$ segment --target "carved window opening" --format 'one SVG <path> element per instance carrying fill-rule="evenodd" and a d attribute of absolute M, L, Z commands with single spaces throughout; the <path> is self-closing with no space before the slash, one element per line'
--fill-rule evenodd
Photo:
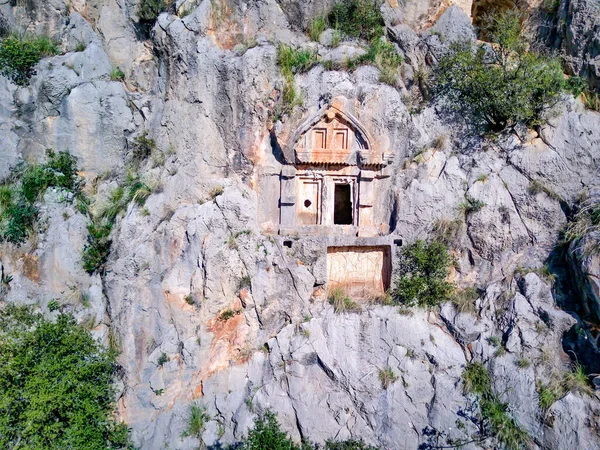
<path fill-rule="evenodd" d="M 350 184 L 335 184 L 334 199 L 334 224 L 339 225 L 352 225 L 353 223 L 352 189 Z"/>

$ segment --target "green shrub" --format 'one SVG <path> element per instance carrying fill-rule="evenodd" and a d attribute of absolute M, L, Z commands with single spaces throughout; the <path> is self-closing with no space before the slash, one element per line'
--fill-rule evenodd
<path fill-rule="evenodd" d="M 133 144 L 132 155 L 131 157 L 133 165 L 137 168 L 145 160 L 156 150 L 156 143 L 154 139 L 148 138 L 147 132 L 145 132 L 136 138 Z"/>
<path fill-rule="evenodd" d="M 113 378 L 116 368 L 115 356 L 95 341 L 87 330 L 77 324 L 71 316 L 62 314 L 53 322 L 44 319 L 42 315 L 35 314 L 28 308 L 9 305 L 0 310 L 0 447 L 41 449 L 78 448 L 116 449 L 128 446 L 128 430 L 124 424 L 118 424 L 113 420 L 114 396 Z"/>
<path fill-rule="evenodd" d="M 87 226 L 88 232 L 87 243 L 83 251 L 82 258 L 82 264 L 85 271 L 91 274 L 100 268 L 106 261 L 110 252 L 111 241 L 109 238 L 113 225 L 111 221 L 93 221 Z"/>
<path fill-rule="evenodd" d="M 350 37 L 359 38 L 370 41 L 375 39 L 384 35 L 385 30 L 385 26 L 378 1 L 372 0 L 341 0 L 336 3 L 328 16 L 328 22 L 333 28 Z"/>
<path fill-rule="evenodd" d="M 382 388 L 387 390 L 388 387 L 396 381 L 398 377 L 394 374 L 393 370 L 389 367 L 386 368 L 379 371 L 379 378 L 381 382 L 382 386 Z"/>
<path fill-rule="evenodd" d="M 169 1 L 163 0 L 141 0 L 138 7 L 138 16 L 141 21 L 154 22 L 157 18 L 160 13 L 166 10 L 170 3 Z"/>
<path fill-rule="evenodd" d="M 530 441 L 530 437 L 517 423 L 508 413 L 508 405 L 500 401 L 494 391 L 491 378 L 487 370 L 483 364 L 475 362 L 467 365 L 463 374 L 464 392 L 473 394 L 478 397 L 482 423 L 483 437 L 489 433 L 502 443 L 503 447 L 509 450 L 520 450 L 526 448 Z"/>
<path fill-rule="evenodd" d="M 111 81 L 123 81 L 125 77 L 125 73 L 118 67 L 116 67 L 111 69 L 110 76 Z"/>
<path fill-rule="evenodd" d="M 451 297 L 451 302 L 455 307 L 458 312 L 463 313 L 469 313 L 473 314 L 476 313 L 475 301 L 479 298 L 479 293 L 476 288 L 472 287 L 468 287 L 460 290 L 456 290 Z"/>
<path fill-rule="evenodd" d="M 403 61 L 403 57 L 397 52 L 395 46 L 391 43 L 383 39 L 374 39 L 370 45 L 366 54 L 358 58 L 356 63 L 359 64 L 371 63 L 380 70 L 379 81 L 392 85 L 396 85 L 400 67 Z"/>
<path fill-rule="evenodd" d="M 275 415 L 272 411 L 268 410 L 256 420 L 253 428 L 249 431 L 248 436 L 245 440 L 241 448 L 244 450 L 300 450 L 300 448 L 282 431 Z"/>
<path fill-rule="evenodd" d="M 419 240 L 414 243 L 402 249 L 399 256 L 399 275 L 394 293 L 397 300 L 410 306 L 415 305 L 426 307 L 433 307 L 449 299 L 454 290 L 454 285 L 446 280 L 451 262 L 447 247 L 440 242 L 434 241 L 428 244 L 423 241 Z"/>
<path fill-rule="evenodd" d="M 85 270 L 90 274 L 102 268 L 108 257 L 111 245 L 110 234 L 118 216 L 122 212 L 126 209 L 130 202 L 134 202 L 139 206 L 143 206 L 146 200 L 152 191 L 150 187 L 141 181 L 138 177 L 129 172 L 124 185 L 120 185 L 111 192 L 107 203 L 100 211 L 97 217 L 92 217 L 91 223 L 88 227 L 88 234 L 87 243 L 83 251 L 82 258 L 82 263 Z"/>
<path fill-rule="evenodd" d="M 33 68 L 43 57 L 57 55 L 59 51 L 57 44 L 47 36 L 31 37 L 20 37 L 16 35 L 10 35 L 0 40 L 0 72 L 4 75 L 10 78 L 16 83 L 20 85 L 25 85 L 34 72 Z"/>
<path fill-rule="evenodd" d="M 561 95 L 570 85 L 564 78 L 559 59 L 532 52 L 527 52 L 519 15 L 512 10 L 491 19 L 488 31 L 490 38 L 497 44 L 494 51 L 488 51 L 483 47 L 474 48 L 470 42 L 456 42 L 451 44 L 449 53 L 441 59 L 436 71 L 435 91 L 437 95 L 445 97 L 454 108 L 468 114 L 478 123 L 482 124 L 495 131 L 520 123 L 532 126 L 544 123 L 544 112 L 557 103 Z"/>
<path fill-rule="evenodd" d="M 182 435 L 184 437 L 194 437 L 198 439 L 202 439 L 202 433 L 204 432 L 206 424 L 210 419 L 210 417 L 206 410 L 204 406 L 193 404 L 190 408 L 188 419 L 188 425 L 186 429 Z"/>
<path fill-rule="evenodd" d="M 17 244 L 25 242 L 29 234 L 34 230 L 38 212 L 35 203 L 41 198 L 48 187 L 54 187 L 67 190 L 79 195 L 80 191 L 79 179 L 76 173 L 76 158 L 66 152 L 55 153 L 51 149 L 47 153 L 47 162 L 39 165 L 21 165 L 14 169 L 9 179 L 9 183 L 0 186 L 0 239 Z"/>

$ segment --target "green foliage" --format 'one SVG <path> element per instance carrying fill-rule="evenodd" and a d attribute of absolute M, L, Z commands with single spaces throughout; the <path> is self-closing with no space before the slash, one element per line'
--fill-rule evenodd
<path fill-rule="evenodd" d="M 0 40 L 0 73 L 10 78 L 16 83 L 20 85 L 25 85 L 34 72 L 33 68 L 43 57 L 57 55 L 59 51 L 57 44 L 47 36 L 31 37 L 22 37 L 12 34 Z"/>
<path fill-rule="evenodd" d="M 254 426 L 249 432 L 241 448 L 244 450 L 299 450 L 301 449 L 282 431 L 275 415 L 272 411 L 268 410 L 256 420 Z"/>
<path fill-rule="evenodd" d="M 294 74 L 301 73 L 310 70 L 318 61 L 318 54 L 309 50 L 296 49 L 284 44 L 279 44 L 277 52 L 277 63 L 284 78 L 285 82 L 281 95 L 280 103 L 278 106 L 277 116 L 281 116 L 290 112 L 295 105 L 300 105 L 302 101 L 294 85 Z"/>
<path fill-rule="evenodd" d="M 188 304 L 193 306 L 195 303 L 195 301 L 193 295 L 190 293 L 184 297 L 184 299 L 186 302 Z"/>
<path fill-rule="evenodd" d="M 446 280 L 451 262 L 447 247 L 443 243 L 435 241 L 428 244 L 423 241 L 419 240 L 414 243 L 402 249 L 399 256 L 399 275 L 394 293 L 397 300 L 410 306 L 415 305 L 426 307 L 434 307 L 449 299 L 454 290 L 454 285 Z"/>
<path fill-rule="evenodd" d="M 386 368 L 379 371 L 379 378 L 381 382 L 383 390 L 384 389 L 386 389 L 397 380 L 398 377 L 394 374 L 393 370 L 389 367 Z"/>
<path fill-rule="evenodd" d="M 158 366 L 162 366 L 166 363 L 170 361 L 170 359 L 167 354 L 163 352 L 160 356 L 157 361 Z"/>
<path fill-rule="evenodd" d="M 100 211 L 97 217 L 93 217 L 91 222 L 88 226 L 88 234 L 87 243 L 83 251 L 82 258 L 82 263 L 85 270 L 90 274 L 102 268 L 108 257 L 111 245 L 110 234 L 119 214 L 126 209 L 130 202 L 134 202 L 139 206 L 143 206 L 146 200 L 152 191 L 150 187 L 143 182 L 136 176 L 129 172 L 126 179 L 125 184 L 117 187 L 111 192 L 107 203 Z"/>
<path fill-rule="evenodd" d="M 586 108 L 596 111 L 600 111 L 600 93 L 589 90 L 585 90 L 581 95 L 582 100 Z"/>
<path fill-rule="evenodd" d="M 138 7 L 138 16 L 141 21 L 154 22 L 157 18 L 160 13 L 166 10 L 170 2 L 163 0 L 141 0 Z"/>
<path fill-rule="evenodd" d="M 465 199 L 457 208 L 465 214 L 467 214 L 478 211 L 485 206 L 484 202 L 478 199 L 473 198 L 465 194 Z"/>
<path fill-rule="evenodd" d="M 75 52 L 81 52 L 85 51 L 86 47 L 86 44 L 84 43 L 78 43 L 75 49 Z"/>
<path fill-rule="evenodd" d="M 488 51 L 483 47 L 474 48 L 470 42 L 456 42 L 451 44 L 449 53 L 441 60 L 436 72 L 435 89 L 438 95 L 446 97 L 455 108 L 471 115 L 474 120 L 496 131 L 521 123 L 534 126 L 544 122 L 544 112 L 558 102 L 561 94 L 572 86 L 564 78 L 559 59 L 526 50 L 527 46 L 522 33 L 520 18 L 514 11 L 509 11 L 490 19 L 486 31 L 492 41 L 496 43 L 493 49 Z"/>
<path fill-rule="evenodd" d="M 124 424 L 116 424 L 112 417 L 114 398 L 113 377 L 116 369 L 115 356 L 95 341 L 87 330 L 77 324 L 71 316 L 60 314 L 55 322 L 48 321 L 28 308 L 9 305 L 0 310 L 0 448 L 60 449 L 72 448 L 85 449 L 116 449 L 128 446 L 128 431 Z"/>
<path fill-rule="evenodd" d="M 502 443 L 503 447 L 509 450 L 519 450 L 527 448 L 531 438 L 527 434 L 508 413 L 508 405 L 500 401 L 493 390 L 492 380 L 487 370 L 483 364 L 475 362 L 467 365 L 463 374 L 463 379 L 465 392 L 474 394 L 478 398 L 480 407 L 481 417 L 483 422 L 484 434 L 490 434 Z"/>
<path fill-rule="evenodd" d="M 345 312 L 356 311 L 360 311 L 360 305 L 351 299 L 346 292 L 342 287 L 337 287 L 330 290 L 328 294 L 328 298 L 330 303 L 334 306 L 334 310 L 336 313 Z"/>
<path fill-rule="evenodd" d="M 537 387 L 540 410 L 546 411 L 564 394 L 558 385 L 546 384 L 538 383 Z"/>
<path fill-rule="evenodd" d="M 111 81 L 123 81 L 125 77 L 125 74 L 119 67 L 115 67 L 111 69 L 110 76 Z"/>
<path fill-rule="evenodd" d="M 52 312 L 58 310 L 60 306 L 59 302 L 55 299 L 48 301 L 48 309 Z"/>
<path fill-rule="evenodd" d="M 374 39 L 370 45 L 366 54 L 358 58 L 357 63 L 360 64 L 371 63 L 379 69 L 379 81 L 394 86 L 397 82 L 400 67 L 403 61 L 403 57 L 397 52 L 395 46 L 391 43 L 383 39 Z"/>
<path fill-rule="evenodd" d="M 185 437 L 194 437 L 200 440 L 205 429 L 206 423 L 211 419 L 204 406 L 194 404 L 190 406 L 188 421 L 188 425 L 182 436 Z"/>
<path fill-rule="evenodd" d="M 320 36 L 327 27 L 327 21 L 326 17 L 318 16 L 312 20 L 309 26 L 308 33 L 311 40 L 317 42 L 319 41 Z"/>
<path fill-rule="evenodd" d="M 370 41 L 375 39 L 384 35 L 385 30 L 385 26 L 378 2 L 374 0 L 340 0 L 334 6 L 328 17 L 328 22 L 330 26 L 347 36 L 351 37 L 364 39 Z"/>
<path fill-rule="evenodd" d="M 41 198 L 48 187 L 54 187 L 67 190 L 79 195 L 79 179 L 76 173 L 76 158 L 65 151 L 56 153 L 48 149 L 46 163 L 38 165 L 21 165 L 14 170 L 6 184 L 0 186 L 0 239 L 17 244 L 25 242 L 30 232 L 34 229 L 38 213 L 35 202 Z"/>

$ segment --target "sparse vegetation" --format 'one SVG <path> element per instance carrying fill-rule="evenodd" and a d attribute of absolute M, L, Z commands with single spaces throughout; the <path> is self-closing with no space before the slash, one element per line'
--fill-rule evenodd
<path fill-rule="evenodd" d="M 585 372 L 585 368 L 580 363 L 573 363 L 570 370 L 557 377 L 549 383 L 545 384 L 540 382 L 537 385 L 538 397 L 540 409 L 546 411 L 558 400 L 569 392 L 573 392 L 582 395 L 590 396 L 594 392 L 588 376 Z"/>
<path fill-rule="evenodd" d="M 115 390 L 113 383 L 116 366 L 115 355 L 101 346 L 86 329 L 76 323 L 72 316 L 62 314 L 53 322 L 34 312 L 31 308 L 7 305 L 0 310 L 0 448 L 79 448 L 118 449 L 127 448 L 129 444 L 127 426 L 114 422 L 113 415 Z"/>
<path fill-rule="evenodd" d="M 493 130 L 498 131 L 519 123 L 534 126 L 544 123 L 544 113 L 558 102 L 562 93 L 570 89 L 573 83 L 565 80 L 559 60 L 527 49 L 527 44 L 522 34 L 520 15 L 516 10 L 510 10 L 499 15 L 491 16 L 484 28 L 485 33 L 495 45 L 493 51 L 488 51 L 482 46 L 474 48 L 470 42 L 456 42 L 451 44 L 449 54 L 442 58 L 436 72 L 435 90 L 438 96 L 443 96 L 457 109 L 468 114 L 475 120 Z"/>
<path fill-rule="evenodd" d="M 447 281 L 448 272 L 451 261 L 447 248 L 443 243 L 436 241 L 429 243 L 420 240 L 403 248 L 399 256 L 399 275 L 394 293 L 395 299 L 409 306 L 416 305 L 423 307 L 434 307 L 449 299 L 454 290 L 454 285 Z"/>
<path fill-rule="evenodd" d="M 280 44 L 277 51 L 277 62 L 285 81 L 278 106 L 277 116 L 281 116 L 289 113 L 294 107 L 302 103 L 301 97 L 296 90 L 294 82 L 294 74 L 301 73 L 310 70 L 318 61 L 318 54 L 309 50 L 297 50 L 285 44 Z"/>
<path fill-rule="evenodd" d="M 309 26 L 308 32 L 309 36 L 312 41 L 318 42 L 321 35 L 326 29 L 328 25 L 326 17 L 322 16 L 318 16 L 312 20 Z"/>
<path fill-rule="evenodd" d="M 530 437 L 509 414 L 509 408 L 507 404 L 500 401 L 494 391 L 491 377 L 483 364 L 478 362 L 468 364 L 463 374 L 464 389 L 466 393 L 474 394 L 478 399 L 482 426 L 482 438 L 492 436 L 502 443 L 503 447 L 509 450 L 521 450 L 527 447 L 530 441 Z"/>
<path fill-rule="evenodd" d="M 328 294 L 328 298 L 330 303 L 334 306 L 334 311 L 337 313 L 360 311 L 360 305 L 350 298 L 346 292 L 342 287 L 337 287 L 330 290 Z"/>
<path fill-rule="evenodd" d="M 185 302 L 190 305 L 192 306 L 195 305 L 195 301 L 193 295 L 190 293 L 184 297 Z"/>
<path fill-rule="evenodd" d="M 135 169 L 139 168 L 142 162 L 146 160 L 156 149 L 156 143 L 154 139 L 149 138 L 147 132 L 145 132 L 133 140 L 135 141 L 132 146 L 131 159 L 131 163 Z"/>
<path fill-rule="evenodd" d="M 237 315 L 241 313 L 241 310 L 235 310 L 228 308 L 226 309 L 225 309 L 219 314 L 218 319 L 225 322 Z"/>
<path fill-rule="evenodd" d="M 146 200 L 153 190 L 132 173 L 128 173 L 125 184 L 116 188 L 110 193 L 108 201 L 100 211 L 96 217 L 92 217 L 91 223 L 88 226 L 88 236 L 87 243 L 83 251 L 82 260 L 83 267 L 88 273 L 92 273 L 102 268 L 108 257 L 110 250 L 111 243 L 110 236 L 112 229 L 119 214 L 126 209 L 130 202 L 133 202 L 140 207 L 144 205 Z"/>
<path fill-rule="evenodd" d="M 182 436 L 185 437 L 193 437 L 202 440 L 202 435 L 205 429 L 206 423 L 211 419 L 210 415 L 206 412 L 206 407 L 196 404 L 192 404 L 189 410 L 187 427 Z"/>
<path fill-rule="evenodd" d="M 600 111 L 600 93 L 590 90 L 586 90 L 581 93 L 581 98 L 586 108 L 596 111 Z"/>
<path fill-rule="evenodd" d="M 455 307 L 458 312 L 463 313 L 469 313 L 473 314 L 476 313 L 475 301 L 479 298 L 479 294 L 477 290 L 473 287 L 470 287 L 462 289 L 456 290 L 453 294 L 451 298 L 451 302 Z"/>
<path fill-rule="evenodd" d="M 48 149 L 46 162 L 42 164 L 21 164 L 14 169 L 4 185 L 0 185 L 0 240 L 20 244 L 26 241 L 29 235 L 34 229 L 38 214 L 38 210 L 35 204 L 43 195 L 49 187 L 63 189 L 78 195 L 80 191 L 80 180 L 76 173 L 76 158 L 67 152 L 56 153 Z"/>
<path fill-rule="evenodd" d="M 454 247 L 457 243 L 459 234 L 463 224 L 463 220 L 456 218 L 458 219 L 438 219 L 433 224 L 432 233 L 436 240 L 449 247 Z"/>
<path fill-rule="evenodd" d="M 549 197 L 555 200 L 560 201 L 560 197 L 553 191 L 542 183 L 536 180 L 533 180 L 528 187 L 528 191 L 531 195 L 535 195 L 542 192 L 546 194 Z"/>
<path fill-rule="evenodd" d="M 34 67 L 43 57 L 56 55 L 60 52 L 57 43 L 47 36 L 32 37 L 28 36 L 23 37 L 15 34 L 12 34 L 0 40 L 0 73 L 6 76 L 19 85 L 25 85 L 34 73 Z"/>
<path fill-rule="evenodd" d="M 523 357 L 518 360 L 517 359 L 516 365 L 518 368 L 523 369 L 527 368 L 531 366 L 531 362 L 527 359 Z"/>
<path fill-rule="evenodd" d="M 55 299 L 53 299 L 49 301 L 47 306 L 48 306 L 49 311 L 53 312 L 54 311 L 58 310 L 60 307 L 60 303 Z"/>
<path fill-rule="evenodd" d="M 468 195 L 465 195 L 465 200 L 459 204 L 459 211 L 462 211 L 466 215 L 473 212 L 477 212 L 485 206 L 485 202 L 478 199 L 473 198 Z"/>
<path fill-rule="evenodd" d="M 115 67 L 111 69 L 110 75 L 110 79 L 113 81 L 123 81 L 125 77 L 125 74 L 119 67 Z"/>
<path fill-rule="evenodd" d="M 210 192 L 209 193 L 209 197 L 213 200 L 217 197 L 223 194 L 224 190 L 225 189 L 221 186 L 217 186 L 213 188 L 212 188 Z"/>
<path fill-rule="evenodd" d="M 600 253 L 600 221 L 600 200 L 596 197 L 591 197 L 586 195 L 580 202 L 577 212 L 574 216 L 572 221 L 568 225 L 564 233 L 564 239 L 568 242 L 574 241 L 578 246 L 583 237 L 588 237 L 585 242 L 584 253 Z"/>
<path fill-rule="evenodd" d="M 170 359 L 167 354 L 163 352 L 160 356 L 157 361 L 158 366 L 162 366 L 166 363 L 170 361 Z"/>
<path fill-rule="evenodd" d="M 382 386 L 382 388 L 387 390 L 388 387 L 396 381 L 398 377 L 394 374 L 393 370 L 389 367 L 384 368 L 386 369 L 381 369 L 379 372 L 379 378 L 381 382 Z"/>

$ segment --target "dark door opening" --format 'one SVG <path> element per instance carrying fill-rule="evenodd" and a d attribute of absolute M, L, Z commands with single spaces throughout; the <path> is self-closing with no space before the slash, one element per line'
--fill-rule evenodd
<path fill-rule="evenodd" d="M 351 196 L 351 184 L 335 184 L 334 201 L 334 224 L 341 225 L 352 225 L 353 223 L 352 205 Z"/>

